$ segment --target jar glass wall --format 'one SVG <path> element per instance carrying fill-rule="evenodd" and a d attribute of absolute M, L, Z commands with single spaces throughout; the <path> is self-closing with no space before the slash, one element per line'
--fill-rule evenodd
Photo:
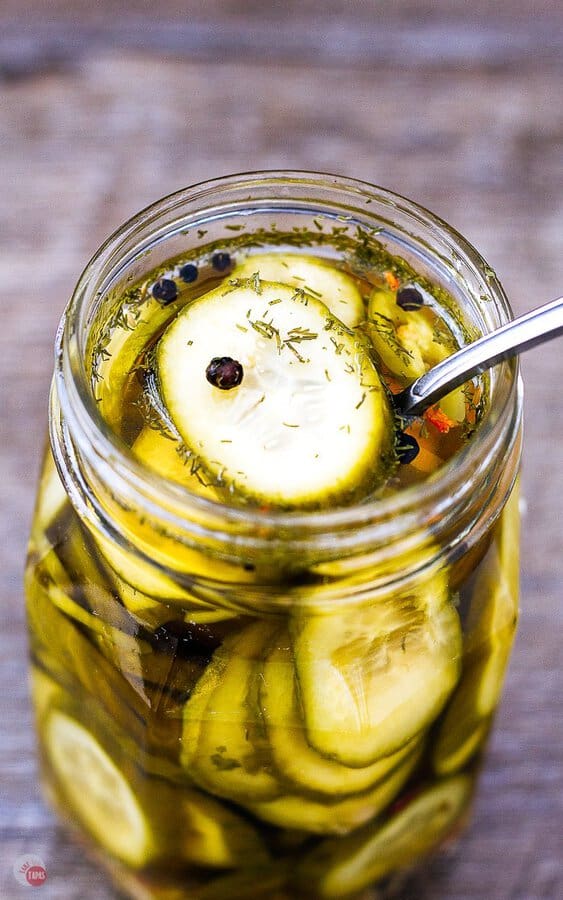
<path fill-rule="evenodd" d="M 183 265 L 221 253 L 288 249 L 329 260 L 362 259 L 363 272 L 411 273 L 441 310 L 461 343 L 506 322 L 511 313 L 492 271 L 460 235 L 419 207 L 384 190 L 347 179 L 304 173 L 256 173 L 210 182 L 173 195 L 138 215 L 109 239 L 86 268 L 60 325 L 51 401 L 50 444 L 43 466 L 26 574 L 34 699 L 45 792 L 60 814 L 132 897 L 350 897 L 413 866 L 457 830 L 468 811 L 482 753 L 498 702 L 516 626 L 518 606 L 518 472 L 521 437 L 521 399 L 515 363 L 503 363 L 481 382 L 485 402 L 472 436 L 436 471 L 389 495 L 331 508 L 290 511 L 230 504 L 169 478 L 161 446 L 157 466 L 133 453 L 102 412 L 120 404 L 128 388 L 119 371 L 100 379 L 111 353 L 138 354 L 145 318 L 135 312 L 151 298 L 138 287 L 181 258 Z M 157 303 L 160 329 L 169 322 L 169 306 Z"/>

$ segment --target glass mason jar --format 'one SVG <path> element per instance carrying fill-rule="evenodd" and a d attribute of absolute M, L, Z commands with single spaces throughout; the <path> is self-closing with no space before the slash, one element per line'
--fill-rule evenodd
<path fill-rule="evenodd" d="M 284 243 L 299 247 L 316 229 L 369 241 L 388 260 L 399 259 L 454 300 L 468 335 L 487 332 L 510 319 L 509 305 L 491 269 L 462 237 L 425 210 L 378 187 L 339 177 L 306 173 L 265 172 L 219 179 L 175 193 L 132 218 L 101 247 L 81 277 L 58 332 L 50 411 L 50 447 L 45 454 L 26 576 L 32 663 L 32 682 L 44 791 L 61 816 L 130 896 L 164 898 L 349 897 L 377 883 L 382 889 L 456 832 L 467 815 L 479 763 L 497 706 L 518 616 L 518 471 L 521 443 L 521 396 L 516 363 L 503 363 L 484 378 L 489 401 L 481 423 L 469 441 L 429 478 L 387 497 L 332 510 L 291 512 L 225 505 L 172 482 L 134 457 L 101 418 L 86 362 L 89 343 L 128 284 L 202 241 L 233 242 L 282 234 Z M 323 253 L 331 253 L 331 238 L 323 238 Z"/>

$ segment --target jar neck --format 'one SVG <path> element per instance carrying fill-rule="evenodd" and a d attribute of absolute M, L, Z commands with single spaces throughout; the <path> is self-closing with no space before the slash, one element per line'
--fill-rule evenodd
<path fill-rule="evenodd" d="M 288 560 L 297 560 L 300 567 L 348 557 L 351 567 L 376 564 L 384 579 L 390 572 L 397 578 L 397 559 L 403 559 L 402 577 L 435 563 L 446 547 L 453 554 L 461 543 L 476 540 L 500 512 L 517 472 L 520 449 L 521 398 L 515 362 L 504 363 L 492 373 L 489 409 L 472 439 L 447 463 L 423 483 L 400 491 L 391 497 L 326 512 L 268 512 L 224 505 L 198 496 L 144 468 L 111 433 L 99 415 L 84 362 L 87 335 L 104 296 L 117 278 L 130 278 L 154 267 L 150 249 L 163 259 L 173 254 L 181 230 L 212 221 L 217 230 L 243 214 L 293 210 L 312 219 L 321 214 L 349 223 L 350 229 L 378 230 L 377 241 L 408 260 L 449 291 L 469 313 L 476 330 L 485 332 L 503 324 L 512 315 L 501 288 L 483 259 L 462 238 L 428 212 L 388 192 L 356 181 L 306 173 L 256 173 L 212 182 L 174 194 L 137 216 L 111 237 L 88 265 L 65 313 L 58 332 L 55 376 L 51 397 L 51 438 L 55 459 L 71 501 L 88 525 L 119 542 L 126 542 L 119 510 L 137 515 L 173 540 L 238 563 L 266 559 L 285 568 Z"/>

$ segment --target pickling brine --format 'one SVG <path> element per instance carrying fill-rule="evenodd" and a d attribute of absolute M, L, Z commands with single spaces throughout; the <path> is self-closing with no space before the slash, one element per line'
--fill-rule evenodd
<path fill-rule="evenodd" d="M 44 789 L 58 812 L 127 894 L 144 898 L 347 898 L 398 879 L 457 832 L 468 814 L 483 749 L 497 708 L 518 618 L 518 471 L 521 405 L 513 363 L 467 383 L 415 420 L 396 417 L 391 396 L 462 345 L 510 315 L 500 288 L 474 250 L 431 215 L 396 197 L 375 188 L 326 176 L 267 174 L 227 179 L 168 198 L 127 224 L 99 251 L 81 280 L 62 324 L 51 408 L 51 443 L 43 467 L 26 574 L 34 700 Z"/>

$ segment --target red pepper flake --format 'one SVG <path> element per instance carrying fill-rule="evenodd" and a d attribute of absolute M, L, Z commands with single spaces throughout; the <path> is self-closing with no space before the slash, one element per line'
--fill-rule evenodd
<path fill-rule="evenodd" d="M 396 276 L 395 276 L 393 272 L 389 271 L 384 271 L 384 277 L 386 282 L 390 290 L 397 291 L 399 287 L 400 283 Z"/>
<path fill-rule="evenodd" d="M 454 427 L 457 423 L 448 417 L 438 405 L 430 408 L 424 413 L 424 416 L 428 422 L 434 426 L 440 433 L 448 433 L 450 429 Z"/>

